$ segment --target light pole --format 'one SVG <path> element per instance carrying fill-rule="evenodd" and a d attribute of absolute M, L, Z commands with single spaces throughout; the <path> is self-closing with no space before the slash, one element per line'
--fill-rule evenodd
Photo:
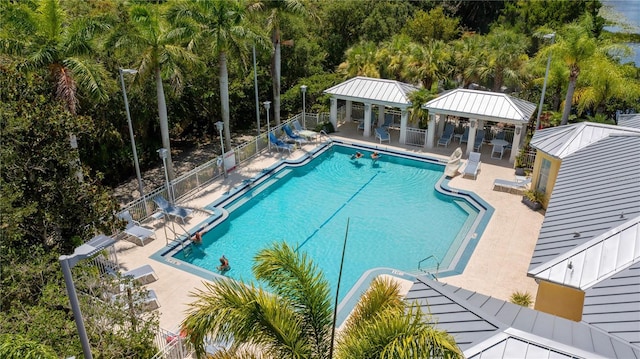
<path fill-rule="evenodd" d="M 137 155 L 137 151 L 135 143 L 135 140 L 130 113 L 128 99 L 125 86 L 123 73 L 132 74 L 136 74 L 138 71 L 134 69 L 124 69 L 120 68 L 119 71 L 120 78 L 123 95 L 125 106 L 132 149 L 134 160 L 134 164 L 136 172 L 138 184 L 138 188 L 144 204 L 146 209 L 146 202 L 144 199 L 144 189 L 139 166 L 139 160 Z"/>
<path fill-rule="evenodd" d="M 73 254 L 69 255 L 60 255 L 59 260 L 61 266 L 70 303 L 74 317 L 85 359 L 93 359 L 92 355 L 77 295 L 72 275 L 71 270 L 80 260 L 88 258 L 113 244 L 116 241 L 102 233 L 88 242 L 76 248 Z"/>
<path fill-rule="evenodd" d="M 256 108 L 257 128 L 258 136 L 260 136 L 260 112 L 259 105 L 258 92 L 257 71 L 256 60 L 256 56 L 255 43 L 252 48 L 253 54 L 254 79 L 255 101 Z"/>
<path fill-rule="evenodd" d="M 158 153 L 163 162 L 163 165 L 166 183 L 167 194 L 171 203 L 174 204 L 174 197 L 170 187 L 170 184 L 167 169 L 166 162 L 168 155 L 168 150 L 164 148 L 162 148 L 157 150 Z"/>
<path fill-rule="evenodd" d="M 300 88 L 302 92 L 303 98 L 302 116 L 303 122 L 303 128 L 306 129 L 306 118 L 305 114 L 306 110 L 305 101 L 306 95 L 306 91 L 308 87 L 305 85 L 301 85 Z"/>
<path fill-rule="evenodd" d="M 551 52 L 550 50 L 547 62 L 543 86 L 540 102 L 536 122 L 536 132 L 540 127 L 540 120 L 542 108 L 544 100 L 547 82 L 550 67 L 551 57 Z M 553 45 L 555 37 L 555 33 L 550 33 L 552 34 L 547 34 L 542 37 L 550 40 Z"/>
<path fill-rule="evenodd" d="M 222 167 L 225 179 L 227 175 L 224 156 L 225 156 L 223 139 L 222 134 L 223 129 L 225 124 L 221 121 L 219 121 L 215 123 L 215 125 L 219 132 L 221 145 Z"/>
<path fill-rule="evenodd" d="M 270 152 L 270 139 L 268 138 L 270 134 L 269 112 L 269 111 L 271 103 L 270 101 L 264 101 L 263 104 L 266 110 L 267 118 L 267 133 L 268 149 Z"/>

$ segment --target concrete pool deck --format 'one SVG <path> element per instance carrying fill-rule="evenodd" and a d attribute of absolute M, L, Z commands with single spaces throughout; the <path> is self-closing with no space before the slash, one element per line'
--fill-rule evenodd
<path fill-rule="evenodd" d="M 462 274 L 439 279 L 447 283 L 507 301 L 515 291 L 528 292 L 535 298 L 537 286 L 534 280 L 525 276 L 544 216 L 541 212 L 534 212 L 520 202 L 522 196 L 492 190 L 494 178 L 513 179 L 514 170 L 507 160 L 490 159 L 490 146 L 483 146 L 482 165 L 476 180 L 457 176 L 449 182 L 449 186 L 474 192 L 494 207 L 494 213 Z M 150 258 L 149 257 L 167 246 L 166 233 L 171 239 L 171 230 L 164 229 L 164 220 L 148 221 L 142 224 L 155 229 L 156 239 L 141 247 L 125 240 L 117 241 L 116 246 L 119 264 L 127 270 L 149 263 L 160 279 L 146 286 L 155 291 L 161 306 L 159 310 L 161 327 L 168 330 L 177 329 L 184 317 L 189 303 L 194 300 L 189 293 L 204 289 L 203 278 Z M 180 200 L 178 204 L 189 207 L 203 208 L 246 179 L 251 178 L 283 158 L 294 159 L 302 156 L 316 145 L 308 144 L 289 155 L 274 151 L 261 155 L 233 171 L 227 178 L 220 179 Z M 418 147 L 402 146 L 398 144 L 392 131 L 392 141 L 381 145 L 374 138 L 366 139 L 355 128 L 355 124 L 343 124 L 332 137 L 351 142 L 361 142 L 369 146 L 387 147 L 446 159 L 457 147 L 455 142 L 447 148 L 441 147 L 428 151 Z M 204 213 L 195 213 L 183 226 L 188 230 L 197 229 L 208 216 Z M 176 231 L 182 231 L 179 225 L 174 224 Z"/>

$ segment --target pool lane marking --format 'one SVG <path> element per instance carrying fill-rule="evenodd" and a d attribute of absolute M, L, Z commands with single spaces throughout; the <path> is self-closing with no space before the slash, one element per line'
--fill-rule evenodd
<path fill-rule="evenodd" d="M 302 247 L 318 232 L 337 215 L 338 211 L 339 212 L 360 193 L 361 193 L 364 188 L 370 184 L 379 173 L 377 172 L 365 183 L 347 200 L 327 219 L 310 235 L 296 248 L 296 251 Z"/>

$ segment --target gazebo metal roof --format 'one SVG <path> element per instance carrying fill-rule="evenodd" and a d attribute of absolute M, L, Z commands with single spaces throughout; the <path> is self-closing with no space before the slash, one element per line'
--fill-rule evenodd
<path fill-rule="evenodd" d="M 422 105 L 422 108 L 438 113 L 456 116 L 473 118 L 483 120 L 516 124 L 526 124 L 529 120 L 536 109 L 536 105 L 527 101 L 519 99 L 503 93 L 499 93 L 466 89 L 456 89 L 444 93 L 437 98 L 430 101 Z"/>
<path fill-rule="evenodd" d="M 409 94 L 419 89 L 412 85 L 393 80 L 363 77 L 355 77 L 328 89 L 323 92 L 335 96 L 336 98 L 358 102 L 367 102 L 386 105 L 386 106 L 404 108 L 411 106 L 411 102 L 409 99 Z"/>

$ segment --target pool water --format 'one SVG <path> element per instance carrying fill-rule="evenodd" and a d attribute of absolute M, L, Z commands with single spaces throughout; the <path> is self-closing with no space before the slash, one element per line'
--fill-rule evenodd
<path fill-rule="evenodd" d="M 341 286 L 341 299 L 367 270 L 379 267 L 391 268 L 400 271 L 418 273 L 419 262 L 432 255 L 446 267 L 446 261 L 451 261 L 477 212 L 456 199 L 439 194 L 433 187 L 443 174 L 443 166 L 411 159 L 382 155 L 378 161 L 372 161 L 370 152 L 359 150 L 365 155 L 359 159 L 351 159 L 356 149 L 335 145 L 304 166 L 284 168 L 227 206 L 229 217 L 204 235 L 202 244 L 194 250 L 176 253 L 175 258 L 216 273 L 220 256 L 224 254 L 229 260 L 231 268 L 225 276 L 250 282 L 255 280 L 251 271 L 255 254 L 275 241 L 285 241 L 298 250 L 305 252 L 324 273 L 335 293 L 348 218 L 349 228 Z"/>

